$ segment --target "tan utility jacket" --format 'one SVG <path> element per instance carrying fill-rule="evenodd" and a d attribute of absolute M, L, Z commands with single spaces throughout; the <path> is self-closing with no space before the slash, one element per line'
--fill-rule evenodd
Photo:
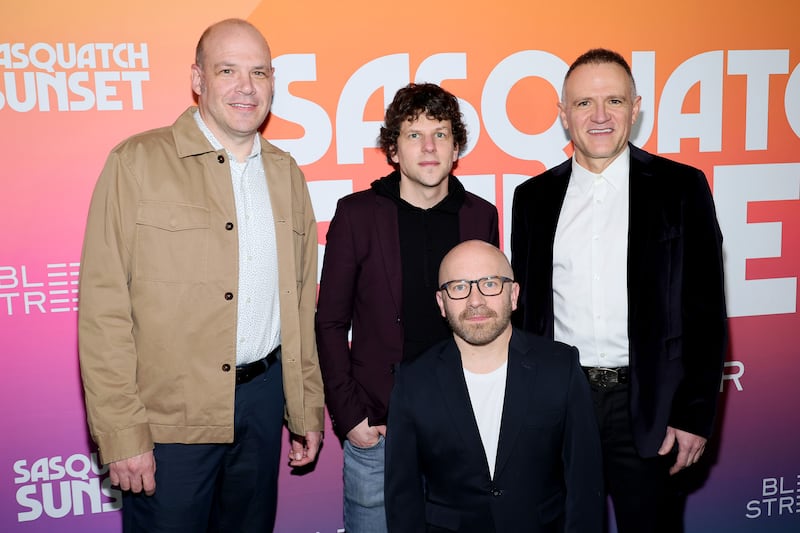
<path fill-rule="evenodd" d="M 171 126 L 133 136 L 113 149 L 99 178 L 90 205 L 81 264 L 79 319 L 79 352 L 89 428 L 105 464 L 152 450 L 153 443 L 221 443 L 233 440 L 238 269 L 238 239 L 234 198 L 226 151 L 214 151 L 194 121 L 191 107 Z M 324 397 L 313 330 L 317 271 L 317 228 L 304 176 L 291 156 L 262 139 L 262 155 L 275 222 L 279 269 L 283 381 L 286 399 L 285 412 L 289 430 L 297 434 L 322 430 Z"/>

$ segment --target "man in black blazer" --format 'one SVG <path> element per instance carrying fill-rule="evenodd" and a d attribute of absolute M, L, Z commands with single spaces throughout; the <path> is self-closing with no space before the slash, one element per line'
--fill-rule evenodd
<path fill-rule="evenodd" d="M 644 152 L 629 143 L 630 132 L 641 106 L 629 65 L 618 53 L 596 48 L 579 57 L 567 71 L 560 106 L 561 121 L 573 140 L 574 158 L 520 185 L 515 192 L 512 214 L 512 263 L 521 285 L 520 305 L 513 321 L 524 329 L 577 346 L 592 392 L 603 446 L 606 487 L 611 496 L 619 532 L 681 531 L 681 511 L 674 506 L 669 476 L 699 461 L 713 426 L 726 344 L 726 316 L 723 286 L 722 240 L 707 180 L 700 170 Z"/>
<path fill-rule="evenodd" d="M 510 318 L 520 292 L 508 261 L 499 249 L 483 241 L 468 241 L 455 247 L 442 261 L 436 298 L 440 309 L 453 331 L 453 337 L 431 348 L 415 360 L 402 363 L 390 401 L 386 448 L 386 507 L 389 532 L 403 533 L 449 531 L 483 533 L 560 532 L 593 533 L 602 530 L 603 505 L 600 445 L 587 384 L 579 366 L 576 348 L 511 328 Z"/>

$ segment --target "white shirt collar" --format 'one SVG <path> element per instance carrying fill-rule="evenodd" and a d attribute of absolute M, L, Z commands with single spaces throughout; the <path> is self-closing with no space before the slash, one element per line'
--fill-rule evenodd
<path fill-rule="evenodd" d="M 236 159 L 231 152 L 224 147 L 213 134 L 204 121 L 198 109 L 194 113 L 194 118 L 201 131 L 215 150 L 225 149 L 231 161 L 236 161 Z M 261 151 L 261 145 L 259 141 L 259 135 L 254 133 L 253 145 L 251 152 L 248 158 L 252 158 L 259 155 Z"/>
<path fill-rule="evenodd" d="M 600 177 L 604 178 L 615 190 L 621 190 L 626 182 L 629 178 L 630 160 L 630 151 L 628 145 L 601 174 L 594 173 L 579 164 L 573 155 L 572 162 L 572 180 L 581 194 L 588 194 L 594 181 Z"/>

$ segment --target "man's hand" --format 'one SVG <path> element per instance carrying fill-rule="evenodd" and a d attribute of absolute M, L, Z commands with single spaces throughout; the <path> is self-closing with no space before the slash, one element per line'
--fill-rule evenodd
<path fill-rule="evenodd" d="M 322 432 L 316 431 L 310 431 L 303 436 L 291 434 L 291 450 L 289 454 L 290 464 L 291 467 L 300 467 L 312 463 L 315 459 L 319 451 L 322 444 Z"/>
<path fill-rule="evenodd" d="M 110 463 L 109 465 L 110 478 L 112 485 L 118 486 L 123 490 L 138 493 L 144 490 L 145 494 L 149 496 L 154 494 L 156 486 L 154 475 L 156 468 L 153 452 L 152 450 L 142 454 Z"/>
<path fill-rule="evenodd" d="M 351 444 L 360 448 L 369 448 L 374 446 L 377 444 L 380 435 L 386 436 L 386 425 L 373 426 L 369 426 L 367 417 L 347 433 L 346 438 Z"/>
<path fill-rule="evenodd" d="M 678 451 L 676 461 L 669 471 L 670 475 L 673 475 L 681 470 L 698 462 L 704 451 L 707 440 L 703 437 L 668 426 L 665 438 L 658 452 L 659 455 L 665 455 L 669 453 L 677 441 Z"/>

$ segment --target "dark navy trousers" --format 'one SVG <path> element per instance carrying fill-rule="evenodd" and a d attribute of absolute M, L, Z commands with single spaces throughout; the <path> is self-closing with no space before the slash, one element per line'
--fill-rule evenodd
<path fill-rule="evenodd" d="M 128 491 L 123 493 L 123 532 L 128 533 L 145 533 L 269 532 L 273 530 L 277 503 L 277 487 L 282 434 L 284 406 L 281 366 L 279 361 L 250 382 L 236 386 L 234 417 L 234 442 L 227 444 L 155 444 L 156 490 L 154 495 L 134 494 Z"/>

